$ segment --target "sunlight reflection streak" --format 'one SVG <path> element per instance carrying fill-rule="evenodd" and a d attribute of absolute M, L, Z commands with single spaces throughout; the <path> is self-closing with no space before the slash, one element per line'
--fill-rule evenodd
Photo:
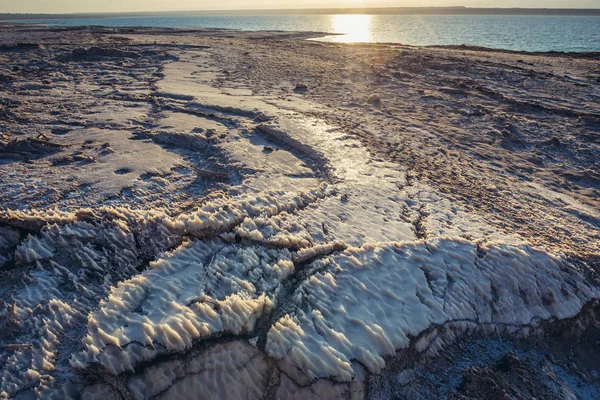
<path fill-rule="evenodd" d="M 332 39 L 332 41 L 339 42 L 369 42 L 371 37 L 371 15 L 357 15 L 347 14 L 345 15 L 331 15 L 331 24 L 335 33 L 341 33 L 345 35 L 341 36 L 338 36 Z"/>

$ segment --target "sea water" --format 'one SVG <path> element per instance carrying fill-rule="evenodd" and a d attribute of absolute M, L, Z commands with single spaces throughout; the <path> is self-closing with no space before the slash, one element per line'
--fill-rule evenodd
<path fill-rule="evenodd" d="M 344 42 L 391 43 L 414 45 L 473 45 L 501 49 L 531 51 L 560 51 L 575 52 L 600 51 L 600 16 L 539 16 L 475 15 L 366 15 L 344 14 L 340 15 L 251 16 L 175 16 L 82 18 L 26 20 L 32 22 L 63 26 L 97 25 L 111 27 L 140 27 L 213 28 L 248 30 L 266 30 L 322 32 L 327 34 L 318 40 Z"/>

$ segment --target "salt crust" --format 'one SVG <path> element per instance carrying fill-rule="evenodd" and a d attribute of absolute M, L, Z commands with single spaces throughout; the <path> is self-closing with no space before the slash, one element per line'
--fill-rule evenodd
<path fill-rule="evenodd" d="M 297 310 L 276 322 L 268 333 L 266 352 L 276 359 L 283 359 L 305 372 L 311 379 L 328 377 L 348 382 L 356 375 L 350 361 L 357 360 L 372 373 L 379 373 L 385 366 L 384 356 L 393 356 L 397 350 L 408 347 L 411 339 L 428 329 L 451 322 L 463 322 L 465 326 L 482 325 L 522 327 L 552 318 L 564 319 L 575 316 L 585 303 L 599 295 L 598 290 L 587 285 L 582 275 L 563 258 L 529 246 L 515 246 L 502 243 L 491 243 L 483 248 L 463 239 L 445 237 L 417 243 L 383 243 L 354 248 L 320 261 L 323 270 L 303 282 L 293 296 Z M 434 338 L 428 337 L 418 343 L 420 350 L 425 350 Z"/>

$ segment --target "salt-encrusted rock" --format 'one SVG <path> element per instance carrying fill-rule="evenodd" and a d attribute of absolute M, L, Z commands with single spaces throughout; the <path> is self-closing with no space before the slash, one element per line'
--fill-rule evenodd
<path fill-rule="evenodd" d="M 371 94 L 367 99 L 367 102 L 368 104 L 377 105 L 381 103 L 381 100 L 379 96 L 375 94 Z"/>
<path fill-rule="evenodd" d="M 309 89 L 308 85 L 307 85 L 303 83 L 297 83 L 294 89 L 294 91 L 301 92 L 308 91 Z"/>
<path fill-rule="evenodd" d="M 528 78 L 524 80 L 521 85 L 522 88 L 528 90 L 534 87 L 535 83 L 532 79 Z"/>

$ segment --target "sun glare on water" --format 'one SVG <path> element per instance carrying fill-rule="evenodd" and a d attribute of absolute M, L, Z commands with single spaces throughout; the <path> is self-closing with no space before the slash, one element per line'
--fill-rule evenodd
<path fill-rule="evenodd" d="M 337 33 L 343 34 L 343 36 L 338 36 L 332 39 L 333 41 L 340 42 L 368 42 L 371 35 L 371 15 L 358 15 L 347 14 L 343 15 L 331 15 L 331 22 L 334 32 Z"/>

